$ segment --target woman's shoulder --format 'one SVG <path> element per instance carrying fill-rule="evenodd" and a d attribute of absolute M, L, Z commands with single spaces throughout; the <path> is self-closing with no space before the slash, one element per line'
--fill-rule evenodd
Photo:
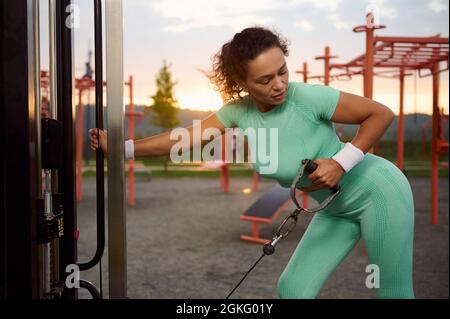
<path fill-rule="evenodd" d="M 294 102 L 301 102 L 301 104 L 307 104 L 312 103 L 314 104 L 321 100 L 326 99 L 331 96 L 335 96 L 339 91 L 333 87 L 315 83 L 313 84 L 301 82 L 289 82 L 289 95 L 290 99 Z"/>
<path fill-rule="evenodd" d="M 293 97 L 301 97 L 299 96 L 307 97 L 314 94 L 320 93 L 320 90 L 325 86 L 321 84 L 315 84 L 300 82 L 289 82 L 288 91 L 290 92 L 290 96 Z"/>
<path fill-rule="evenodd" d="M 340 91 L 332 87 L 321 84 L 314 84 L 299 82 L 290 82 L 290 99 L 291 105 L 298 107 L 313 118 L 318 119 L 323 119 L 321 118 L 329 119 L 333 113 L 337 104 L 339 97 Z"/>
<path fill-rule="evenodd" d="M 248 108 L 250 104 L 250 99 L 249 95 L 245 95 L 244 97 L 234 99 L 226 102 L 223 106 L 224 107 L 229 107 L 244 108 Z"/>
<path fill-rule="evenodd" d="M 226 128 L 227 127 L 239 126 L 239 124 L 248 112 L 250 104 L 248 95 L 241 98 L 229 101 L 222 106 L 216 113 L 216 115 Z"/>

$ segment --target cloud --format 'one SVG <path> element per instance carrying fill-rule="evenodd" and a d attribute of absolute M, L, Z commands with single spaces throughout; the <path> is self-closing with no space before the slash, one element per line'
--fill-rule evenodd
<path fill-rule="evenodd" d="M 220 26 L 227 25 L 235 31 L 239 31 L 247 27 L 257 25 L 263 25 L 268 23 L 272 21 L 271 18 L 258 15 L 246 14 L 247 15 L 235 16 L 213 17 L 207 16 L 182 23 L 168 26 L 162 29 L 163 31 L 170 32 L 185 32 L 196 28 L 200 28 L 208 26 Z"/>
<path fill-rule="evenodd" d="M 324 10 L 333 11 L 337 11 L 339 8 L 341 1 L 342 0 L 323 0 L 319 1 L 315 0 L 294 0 L 292 1 L 288 1 L 293 5 L 298 5 L 305 4 L 314 5 L 316 8 Z"/>
<path fill-rule="evenodd" d="M 397 11 L 396 9 L 388 4 L 389 0 L 366 0 L 367 3 L 376 5 L 379 9 L 380 20 L 382 25 L 382 20 L 383 18 L 394 19 L 398 16 Z"/>
<path fill-rule="evenodd" d="M 348 29 L 350 28 L 348 23 L 342 20 L 338 14 L 331 14 L 327 16 L 327 19 L 331 21 L 332 22 L 334 27 L 339 30 L 344 29 Z"/>
<path fill-rule="evenodd" d="M 301 29 L 306 32 L 309 32 L 315 29 L 315 27 L 307 20 L 303 19 L 303 20 L 298 21 L 294 23 L 295 26 L 300 28 Z"/>
<path fill-rule="evenodd" d="M 227 26 L 236 29 L 240 29 L 244 26 L 267 23 L 272 21 L 272 14 L 277 10 L 295 7 L 302 5 L 308 5 L 313 6 L 320 10 L 334 12 L 338 10 L 341 0 L 324 0 L 320 1 L 312 0 L 290 0 L 284 1 L 262 0 L 234 0 L 222 1 L 200 0 L 181 1 L 177 0 L 155 0 L 147 3 L 153 10 L 169 20 L 170 24 L 163 29 L 167 32 L 184 32 L 196 28 L 201 28 L 213 26 Z"/>
<path fill-rule="evenodd" d="M 443 11 L 447 11 L 448 9 L 448 5 L 442 0 L 432 0 L 429 4 L 429 8 L 436 13 L 439 13 Z"/>

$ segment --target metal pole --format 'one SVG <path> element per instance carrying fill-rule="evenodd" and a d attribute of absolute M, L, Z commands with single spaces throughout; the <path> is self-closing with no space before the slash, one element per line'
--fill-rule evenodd
<path fill-rule="evenodd" d="M 366 51 L 365 60 L 364 83 L 364 96 L 370 99 L 374 98 L 373 97 L 373 75 L 374 59 L 373 52 L 374 44 L 373 40 L 374 36 L 374 28 L 367 28 L 366 33 Z"/>
<path fill-rule="evenodd" d="M 307 83 L 308 81 L 308 71 L 307 62 L 304 62 L 303 65 L 303 77 L 304 83 Z"/>
<path fill-rule="evenodd" d="M 128 138 L 134 140 L 135 136 L 134 134 L 135 126 L 134 104 L 133 103 L 133 76 L 129 76 L 128 86 L 129 88 L 129 105 L 128 112 L 129 110 L 128 125 Z M 128 177 L 129 195 L 128 201 L 130 206 L 135 206 L 135 193 L 134 176 L 135 178 L 134 171 L 134 160 L 128 161 L 129 168 Z"/>
<path fill-rule="evenodd" d="M 57 67 L 56 62 L 57 64 L 56 41 L 56 5 L 55 0 L 49 0 L 49 13 L 48 11 L 49 19 L 49 76 L 50 98 L 50 118 L 57 119 L 57 73 L 56 71 Z"/>
<path fill-rule="evenodd" d="M 57 104 L 58 88 L 57 61 L 58 61 L 57 42 L 57 5 L 55 0 L 49 0 L 48 6 L 49 26 L 49 76 L 50 98 L 50 112 L 49 117 L 56 120 L 58 116 L 58 102 Z M 51 295 L 53 288 L 59 280 L 59 274 L 58 261 L 59 257 L 58 252 L 58 239 L 53 239 L 46 245 L 46 251 L 44 255 L 44 260 L 46 269 L 45 273 L 48 278 L 45 278 L 45 293 Z M 58 175 L 56 170 L 45 170 L 46 182 L 46 187 L 44 191 L 45 210 L 45 214 L 48 219 L 52 218 L 54 214 L 52 202 L 52 194 L 58 193 Z"/>
<path fill-rule="evenodd" d="M 78 89 L 79 94 L 78 95 L 78 100 L 76 122 L 76 180 L 76 193 L 77 201 L 81 201 L 82 197 L 82 163 L 83 141 L 83 104 L 82 100 L 83 94 L 83 90 L 80 86 Z"/>
<path fill-rule="evenodd" d="M 62 146 L 63 160 L 62 167 L 58 170 L 59 174 L 58 178 L 59 190 L 62 195 L 64 215 L 64 236 L 59 239 L 60 273 L 60 277 L 63 282 L 68 275 L 66 272 L 66 266 L 70 264 L 75 264 L 77 260 L 77 244 L 78 232 L 77 228 L 75 178 L 75 149 L 74 145 L 75 141 L 74 130 L 75 126 L 74 119 L 75 111 L 73 103 L 73 93 L 74 89 L 73 74 L 73 61 L 72 57 L 73 39 L 72 25 L 68 23 L 71 19 L 72 13 L 68 9 L 72 2 L 71 0 L 58 0 L 57 3 L 57 64 L 58 76 L 58 120 L 63 123 L 62 133 L 64 142 Z M 62 298 L 67 299 L 76 299 L 78 294 L 76 289 L 64 289 Z"/>
<path fill-rule="evenodd" d="M 404 171 L 404 120 L 403 116 L 404 92 L 404 78 L 405 74 L 404 72 L 404 68 L 400 68 L 400 73 L 399 77 L 400 81 L 400 100 L 398 120 L 397 139 L 397 165 L 400 170 Z"/>
<path fill-rule="evenodd" d="M 438 187 L 439 178 L 438 174 L 439 166 L 439 156 L 437 146 L 437 141 L 439 136 L 438 132 L 439 128 L 439 109 L 438 105 L 439 101 L 439 73 L 437 73 L 439 70 L 439 61 L 433 65 L 432 70 L 433 75 L 432 77 L 433 81 L 432 85 L 433 89 L 433 102 L 432 125 L 432 136 L 431 147 L 432 181 L 432 206 L 431 208 L 432 212 L 431 221 L 432 225 L 438 225 L 438 201 L 439 191 Z"/>
<path fill-rule="evenodd" d="M 106 66 L 108 118 L 108 219 L 109 279 L 109 298 L 120 299 L 127 297 L 126 239 L 125 191 L 124 182 L 124 102 L 123 87 L 124 83 L 123 70 L 123 27 L 122 0 L 105 0 L 106 18 Z"/>
<path fill-rule="evenodd" d="M 28 39 L 28 60 L 29 92 L 28 96 L 33 98 L 33 104 L 34 108 L 31 113 L 34 113 L 34 123 L 36 135 L 36 146 L 33 158 L 36 164 L 36 193 L 39 198 L 42 194 L 41 145 L 41 115 L 40 72 L 40 47 L 39 0 L 28 0 Z M 32 250 L 32 254 L 35 254 L 33 260 L 37 260 L 37 265 L 40 269 L 36 269 L 32 278 L 33 282 L 32 289 L 32 297 L 40 299 L 44 297 L 44 272 L 45 274 L 44 255 L 47 248 L 40 244 L 36 250 Z M 36 217 L 39 212 L 37 212 Z"/>
<path fill-rule="evenodd" d="M 364 95 L 366 98 L 373 99 L 373 78 L 374 56 L 374 28 L 366 28 L 366 48 L 364 78 Z M 370 153 L 374 153 L 374 147 L 371 147 L 369 150 Z"/>
<path fill-rule="evenodd" d="M 230 179 L 229 172 L 229 167 L 227 162 L 226 153 L 226 149 L 228 146 L 226 142 L 227 140 L 225 133 L 222 135 L 221 144 L 221 159 L 223 162 L 221 168 L 221 176 L 220 176 L 223 189 L 225 193 L 229 193 L 229 177 Z"/>
<path fill-rule="evenodd" d="M 330 78 L 330 67 L 329 69 L 330 61 L 330 47 L 328 46 L 325 47 L 324 64 L 324 85 L 329 86 Z"/>

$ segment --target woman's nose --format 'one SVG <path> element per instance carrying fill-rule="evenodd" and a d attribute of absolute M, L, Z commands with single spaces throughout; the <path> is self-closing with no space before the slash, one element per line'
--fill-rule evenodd
<path fill-rule="evenodd" d="M 274 83 L 273 88 L 274 91 L 281 91 L 285 88 L 285 84 L 282 77 L 281 76 L 277 76 Z"/>

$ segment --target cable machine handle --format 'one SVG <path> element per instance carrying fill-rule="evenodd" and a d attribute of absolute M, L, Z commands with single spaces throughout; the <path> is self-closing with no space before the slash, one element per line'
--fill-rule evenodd
<path fill-rule="evenodd" d="M 97 213 L 97 245 L 95 254 L 93 258 L 87 262 L 77 264 L 81 270 L 86 270 L 92 268 L 101 261 L 105 246 L 105 209 L 104 204 L 105 200 L 104 183 L 104 154 L 100 147 L 96 149 L 96 169 Z M 95 105 L 96 127 L 103 130 L 103 63 L 102 59 L 103 55 L 102 44 L 102 11 L 101 0 L 94 0 L 94 15 L 95 51 Z"/>
<path fill-rule="evenodd" d="M 312 173 L 317 169 L 318 165 L 311 160 L 308 160 L 307 165 L 306 163 L 305 169 L 309 175 L 310 174 Z M 337 192 L 338 191 L 338 187 L 337 185 L 331 188 L 329 189 L 333 192 Z"/>

